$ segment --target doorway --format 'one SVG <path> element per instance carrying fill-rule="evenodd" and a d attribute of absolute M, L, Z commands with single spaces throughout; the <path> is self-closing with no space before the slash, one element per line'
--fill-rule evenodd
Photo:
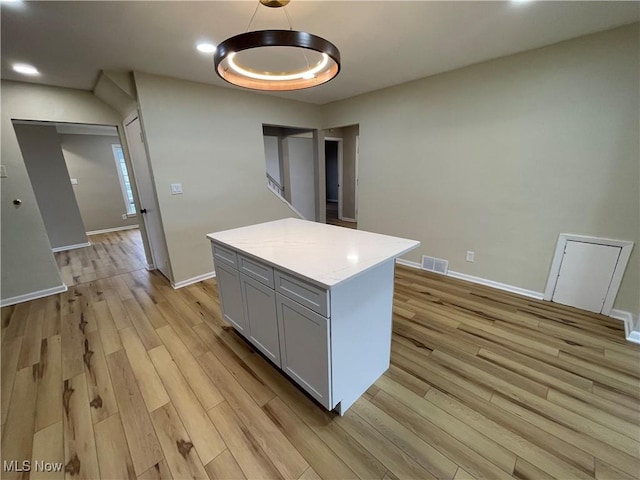
<path fill-rule="evenodd" d="M 349 222 L 342 221 L 342 211 L 343 203 L 342 190 L 343 150 L 343 138 L 331 137 L 325 137 L 325 186 L 326 208 L 326 222 L 330 224 L 350 227 L 354 228 L 354 224 Z"/>
<path fill-rule="evenodd" d="M 139 118 L 137 112 L 124 120 L 126 138 L 128 142 L 132 165 L 139 197 L 139 210 L 140 220 L 145 226 L 151 257 L 148 268 L 159 270 L 167 279 L 172 279 L 168 257 L 168 253 L 164 235 L 164 231 L 157 201 L 157 197 L 153 181 L 152 172 L 149 163 Z"/>
<path fill-rule="evenodd" d="M 606 315 L 610 315 L 621 281 L 625 269 L 633 247 L 633 242 L 566 234 L 560 234 L 543 299 Z"/>
<path fill-rule="evenodd" d="M 21 120 L 12 120 L 13 127 L 49 242 L 62 278 L 67 287 L 145 266 L 144 253 L 138 227 L 133 192 L 117 126 Z M 104 234 L 114 236 L 105 243 Z M 121 230 L 129 233 L 120 235 Z"/>
<path fill-rule="evenodd" d="M 326 223 L 356 229 L 357 229 L 358 163 L 359 125 L 352 125 L 343 127 L 332 128 L 324 131 L 326 207 Z"/>

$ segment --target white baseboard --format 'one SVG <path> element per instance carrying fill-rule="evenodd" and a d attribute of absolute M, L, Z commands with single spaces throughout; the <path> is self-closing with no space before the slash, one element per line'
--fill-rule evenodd
<path fill-rule="evenodd" d="M 139 228 L 139 224 L 134 224 L 136 225 L 131 225 L 119 227 L 104 229 L 85 232 L 87 236 L 107 233 L 126 230 Z"/>
<path fill-rule="evenodd" d="M 540 300 L 543 298 L 543 293 L 529 290 L 514 286 L 474 276 L 453 271 L 448 271 L 447 276 L 495 288 L 501 290 L 513 293 Z M 395 262 L 409 267 L 423 270 L 420 263 L 406 260 L 399 258 Z"/>
<path fill-rule="evenodd" d="M 216 276 L 215 271 L 213 271 L 194 277 L 178 282 L 171 282 L 172 288 L 177 289 L 215 277 Z"/>
<path fill-rule="evenodd" d="M 417 262 L 415 262 L 407 260 L 400 258 L 396 258 L 395 262 L 401 265 L 417 269 L 421 269 L 422 271 L 421 265 Z"/>
<path fill-rule="evenodd" d="M 544 293 L 523 289 L 518 287 L 497 282 L 453 271 L 448 271 L 447 276 L 460 279 L 514 293 L 539 300 L 543 300 Z M 628 341 L 640 344 L 640 320 L 631 313 L 626 311 L 618 310 L 613 309 L 610 313 L 610 317 L 618 319 L 624 322 L 625 330 L 625 336 Z M 423 270 L 419 263 L 398 258 L 395 263 L 416 269 Z"/>
<path fill-rule="evenodd" d="M 57 252 L 66 251 L 80 248 L 84 248 L 89 246 L 92 244 L 89 242 L 85 242 L 83 243 L 52 248 L 52 252 L 56 253 Z"/>
<path fill-rule="evenodd" d="M 341 217 L 340 220 L 349 222 L 353 223 L 357 223 L 357 220 L 352 218 L 346 217 Z"/>
<path fill-rule="evenodd" d="M 615 309 L 611 309 L 610 316 L 624 322 L 625 332 L 625 336 L 627 340 L 631 342 L 640 344 L 640 324 L 631 312 Z"/>
<path fill-rule="evenodd" d="M 57 294 L 66 292 L 68 290 L 67 285 L 63 283 L 62 285 L 38 291 L 9 298 L 5 299 L 0 299 L 0 307 L 4 307 L 33 300 L 44 297 Z"/>
<path fill-rule="evenodd" d="M 543 293 L 530 290 L 519 287 L 506 284 L 466 274 L 453 271 L 448 271 L 447 275 L 451 277 L 495 288 L 501 290 L 539 300 L 543 300 Z"/>

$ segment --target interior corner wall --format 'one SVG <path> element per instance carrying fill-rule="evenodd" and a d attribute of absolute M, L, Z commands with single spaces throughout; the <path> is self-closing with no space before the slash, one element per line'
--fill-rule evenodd
<path fill-rule="evenodd" d="M 356 184 L 357 180 L 356 161 L 356 151 L 357 145 L 356 138 L 359 134 L 359 125 L 352 125 L 347 127 L 342 128 L 343 134 L 343 217 L 350 219 L 357 219 L 356 204 Z"/>
<path fill-rule="evenodd" d="M 45 226 L 52 249 L 59 249 L 87 243 L 87 239 L 83 222 L 70 180 L 69 174 L 62 151 L 57 131 L 55 126 L 23 124 L 14 124 L 15 132 L 29 177 Z"/>
<path fill-rule="evenodd" d="M 544 290 L 559 233 L 571 233 L 634 241 L 635 246 L 614 307 L 637 314 L 640 310 L 640 175 L 639 118 L 640 104 L 639 25 L 635 24 L 559 43 L 555 45 L 486 62 L 323 106 L 323 128 L 360 124 L 358 221 L 361 229 L 418 239 L 423 245 L 406 257 L 417 262 L 422 254 L 448 259 L 451 270 L 539 292 Z M 465 251 L 475 250 L 475 263 L 465 262 Z"/>
<path fill-rule="evenodd" d="M 313 139 L 309 138 L 288 137 L 285 140 L 287 144 L 289 159 L 289 169 L 291 181 L 291 203 L 303 216 L 307 220 L 315 221 L 316 216 L 315 205 L 315 182 L 313 152 Z"/>
<path fill-rule="evenodd" d="M 274 180 L 280 184 L 282 183 L 280 172 L 280 165 L 279 138 L 276 136 L 264 135 L 264 147 L 266 162 L 266 173 L 270 175 Z"/>
<path fill-rule="evenodd" d="M 135 72 L 135 78 L 141 116 L 163 223 L 174 282 L 181 282 L 213 271 L 213 263 L 207 233 L 296 215 L 267 188 L 262 124 L 281 125 L 312 129 L 320 126 L 320 109 L 314 105 L 228 88 L 201 84 Z M 182 183 L 184 194 L 171 196 L 170 183 Z"/>
<path fill-rule="evenodd" d="M 112 145 L 120 145 L 120 139 L 116 136 L 76 134 L 61 134 L 59 136 L 69 175 L 78 181 L 77 185 L 72 185 L 86 231 L 92 231 L 119 228 L 138 224 L 138 217 L 122 219 L 122 215 L 127 213 L 115 159 L 113 154 Z"/>
<path fill-rule="evenodd" d="M 44 225 L 13 128 L 12 119 L 115 125 L 120 123 L 118 115 L 89 92 L 1 80 L 1 152 L 2 164 L 6 167 L 7 177 L 0 180 L 2 228 L 1 233 L 1 255 L 2 259 L 0 295 L 3 301 L 23 295 L 29 295 L 53 288 L 59 287 L 63 284 L 54 258 Z M 22 200 L 21 207 L 15 207 L 12 202 L 16 197 Z"/>

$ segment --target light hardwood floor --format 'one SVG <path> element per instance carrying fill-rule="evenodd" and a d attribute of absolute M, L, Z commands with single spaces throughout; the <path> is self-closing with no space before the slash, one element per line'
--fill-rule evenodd
<path fill-rule="evenodd" d="M 137 231 L 92 237 L 93 247 L 56 255 L 71 288 L 66 293 L 2 309 L 2 460 L 63 462 L 65 472 L 47 475 L 32 473 L 32 478 L 212 478 L 361 479 L 578 478 L 619 479 L 638 478 L 640 467 L 640 348 L 625 341 L 621 323 L 611 319 L 401 267 L 397 267 L 391 368 L 342 418 L 324 410 L 302 393 L 222 321 L 214 279 L 174 291 L 160 274 L 146 271 Z M 3 472 L 2 479 L 22 477 L 19 472 Z"/>
<path fill-rule="evenodd" d="M 353 229 L 357 229 L 357 222 L 351 222 L 338 219 L 338 203 L 334 202 L 326 202 L 326 223 L 329 224 Z"/>

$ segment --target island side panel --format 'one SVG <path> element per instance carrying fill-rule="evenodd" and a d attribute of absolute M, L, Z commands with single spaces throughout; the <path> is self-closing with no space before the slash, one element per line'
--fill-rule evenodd
<path fill-rule="evenodd" d="M 331 289 L 331 346 L 332 368 L 332 400 L 341 415 L 389 368 L 390 361 L 394 275 L 395 260 L 392 258 L 382 264 L 358 276 Z"/>

